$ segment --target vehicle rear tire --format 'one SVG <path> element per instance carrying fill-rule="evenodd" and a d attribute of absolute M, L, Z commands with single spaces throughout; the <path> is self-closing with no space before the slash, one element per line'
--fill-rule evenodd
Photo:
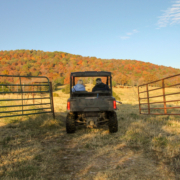
<path fill-rule="evenodd" d="M 75 115 L 72 113 L 68 113 L 66 119 L 66 132 L 69 133 L 74 133 L 76 129 L 75 122 Z"/>
<path fill-rule="evenodd" d="M 110 133 L 114 133 L 118 131 L 118 125 L 117 116 L 115 112 L 109 112 L 108 115 L 109 121 L 108 126 L 109 124 L 109 131 Z"/>

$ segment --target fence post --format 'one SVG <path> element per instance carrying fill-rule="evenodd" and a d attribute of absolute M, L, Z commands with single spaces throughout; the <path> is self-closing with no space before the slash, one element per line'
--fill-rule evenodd
<path fill-rule="evenodd" d="M 139 85 L 138 88 L 138 93 L 139 105 L 139 114 L 141 114 L 141 107 L 140 100 L 139 89 Z"/>
<path fill-rule="evenodd" d="M 2 92 L 4 92 L 4 87 L 3 85 L 2 88 Z M 3 94 L 3 100 L 4 98 L 4 93 Z"/>
<path fill-rule="evenodd" d="M 19 77 L 21 89 L 21 93 L 22 105 L 22 115 L 23 113 L 23 94 L 21 81 L 21 77 Z"/>
<path fill-rule="evenodd" d="M 41 98 L 41 105 L 42 103 L 42 97 L 41 86 L 40 86 Z"/>
<path fill-rule="evenodd" d="M 34 86 L 32 87 L 33 90 L 33 94 L 32 92 L 33 98 L 33 106 L 34 104 Z M 34 85 L 34 83 L 32 84 Z"/>
<path fill-rule="evenodd" d="M 18 98 L 18 82 L 17 84 L 17 100 Z"/>
<path fill-rule="evenodd" d="M 164 113 L 167 114 L 166 104 L 165 91 L 164 79 L 162 79 L 162 85 L 163 95 L 164 109 Z"/>
<path fill-rule="evenodd" d="M 8 91 L 10 92 L 10 86 L 8 86 Z M 10 98 L 10 93 L 9 94 L 9 100 Z"/>
<path fill-rule="evenodd" d="M 51 110 L 53 114 L 53 118 L 55 119 L 54 106 L 53 99 L 52 86 L 52 82 L 48 82 L 50 83 L 50 96 L 51 106 Z"/>
<path fill-rule="evenodd" d="M 148 109 L 148 114 L 150 114 L 150 110 L 149 97 L 148 84 L 146 84 L 147 97 Z"/>

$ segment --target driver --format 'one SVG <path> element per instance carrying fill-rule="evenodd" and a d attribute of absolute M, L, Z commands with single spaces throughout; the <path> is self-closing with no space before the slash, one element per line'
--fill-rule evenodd
<path fill-rule="evenodd" d="M 85 86 L 84 88 L 83 81 L 80 79 L 79 79 L 76 85 L 72 87 L 72 92 L 81 91 L 85 91 Z"/>
<path fill-rule="evenodd" d="M 108 91 L 109 89 L 108 85 L 107 85 L 103 83 L 102 84 L 101 78 L 97 78 L 96 81 L 96 85 L 93 87 L 92 92 L 99 91 Z"/>

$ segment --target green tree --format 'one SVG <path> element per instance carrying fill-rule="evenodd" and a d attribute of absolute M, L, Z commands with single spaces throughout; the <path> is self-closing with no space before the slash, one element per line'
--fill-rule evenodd
<path fill-rule="evenodd" d="M 114 81 L 112 81 L 112 86 L 116 86 L 118 84 Z"/>

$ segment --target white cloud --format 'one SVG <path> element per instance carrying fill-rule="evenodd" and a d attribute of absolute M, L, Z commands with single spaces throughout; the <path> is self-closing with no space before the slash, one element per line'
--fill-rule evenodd
<path fill-rule="evenodd" d="M 138 33 L 139 31 L 135 29 L 134 28 L 133 33 Z"/>
<path fill-rule="evenodd" d="M 134 33 L 125 33 L 130 36 L 131 35 Z"/>
<path fill-rule="evenodd" d="M 172 4 L 172 6 L 166 10 L 162 12 L 165 12 L 162 14 L 163 15 L 159 17 L 158 24 L 159 28 L 162 27 L 166 27 L 168 25 L 179 24 L 180 22 L 180 0 L 176 0 L 174 4 Z"/>
<path fill-rule="evenodd" d="M 127 36 L 122 36 L 119 38 L 123 39 L 127 39 L 131 37 Z"/>
<path fill-rule="evenodd" d="M 119 37 L 122 39 L 129 39 L 131 35 L 132 35 L 139 32 L 139 31 L 135 29 L 133 30 L 132 31 L 132 32 L 125 33 L 127 34 L 124 36 Z"/>

